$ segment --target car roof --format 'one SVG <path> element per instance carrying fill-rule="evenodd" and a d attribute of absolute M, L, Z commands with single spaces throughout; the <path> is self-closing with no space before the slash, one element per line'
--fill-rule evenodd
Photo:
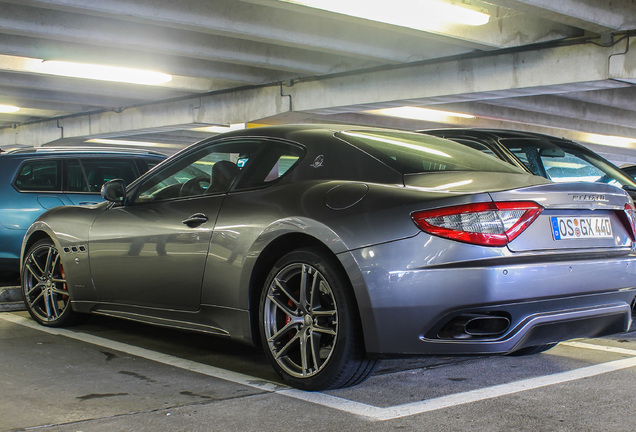
<path fill-rule="evenodd" d="M 100 154 L 105 155 L 127 155 L 150 156 L 167 157 L 164 154 L 154 151 L 129 148 L 90 147 L 21 147 L 10 149 L 6 151 L 0 149 L 0 156 L 5 157 L 11 155 L 96 155 Z"/>
<path fill-rule="evenodd" d="M 426 134 L 427 133 L 435 134 L 440 133 L 469 136 L 485 138 L 487 137 L 498 138 L 525 138 L 542 139 L 576 144 L 575 142 L 568 139 L 539 133 L 502 129 L 474 128 L 449 128 L 445 129 L 438 129 L 422 130 L 417 132 Z"/>
<path fill-rule="evenodd" d="M 199 144 L 229 137 L 247 137 L 278 138 L 301 142 L 306 145 L 312 146 L 312 138 L 319 139 L 328 135 L 332 136 L 338 132 L 352 131 L 387 132 L 397 132 L 409 134 L 417 134 L 417 132 L 408 130 L 402 130 L 393 128 L 375 127 L 346 124 L 320 124 L 308 123 L 306 124 L 293 124 L 262 126 L 260 127 L 236 130 L 220 134 L 200 141 Z"/>

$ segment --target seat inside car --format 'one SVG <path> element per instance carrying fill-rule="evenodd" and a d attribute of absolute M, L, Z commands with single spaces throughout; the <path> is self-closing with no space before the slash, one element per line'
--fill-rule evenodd
<path fill-rule="evenodd" d="M 210 185 L 207 191 L 209 193 L 225 192 L 229 189 L 232 183 L 239 173 L 240 169 L 237 165 L 232 162 L 223 160 L 215 163 L 212 168 Z"/>

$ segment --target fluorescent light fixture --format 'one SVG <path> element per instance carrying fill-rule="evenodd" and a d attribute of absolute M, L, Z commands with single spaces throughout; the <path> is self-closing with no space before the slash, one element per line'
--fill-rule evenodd
<path fill-rule="evenodd" d="M 19 111 L 20 109 L 19 107 L 10 105 L 0 105 L 0 113 L 14 113 Z"/>
<path fill-rule="evenodd" d="M 396 0 L 386 1 L 364 0 L 279 0 L 286 2 L 374 21 L 421 30 L 432 30 L 441 29 L 448 24 L 481 25 L 488 23 L 490 16 L 485 13 L 469 8 L 464 5 L 453 4 L 440 0 Z"/>
<path fill-rule="evenodd" d="M 218 133 L 222 133 L 231 131 L 236 130 L 241 130 L 246 128 L 246 123 L 237 123 L 235 124 L 231 124 L 227 126 L 214 126 L 202 127 L 191 129 L 194 131 L 201 132 Z"/>
<path fill-rule="evenodd" d="M 363 111 L 367 114 L 378 115 L 417 120 L 437 122 L 443 123 L 452 122 L 454 117 L 455 118 L 475 119 L 475 116 L 466 114 L 444 111 L 408 106 L 400 107 Z"/>
<path fill-rule="evenodd" d="M 627 148 L 636 148 L 636 139 L 624 137 L 603 135 L 585 133 L 581 136 L 580 140 L 591 143 L 595 144 Z"/>
<path fill-rule="evenodd" d="M 161 143 L 141 141 L 126 140 L 110 139 L 102 139 L 96 138 L 94 139 L 90 139 L 85 141 L 85 143 L 98 144 L 113 145 L 117 145 L 133 147 L 148 147 L 171 148 L 178 148 L 184 146 Z"/>
<path fill-rule="evenodd" d="M 59 61 L 42 61 L 33 68 L 35 72 L 61 76 L 116 82 L 146 85 L 157 85 L 172 81 L 172 76 L 168 74 L 153 71 L 129 68 L 110 66 Z"/>

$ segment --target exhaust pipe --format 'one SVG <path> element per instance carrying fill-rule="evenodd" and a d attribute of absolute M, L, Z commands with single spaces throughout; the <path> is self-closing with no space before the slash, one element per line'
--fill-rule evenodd
<path fill-rule="evenodd" d="M 464 331 L 471 336 L 496 336 L 504 333 L 508 328 L 510 324 L 510 320 L 508 318 L 500 316 L 483 315 L 481 316 L 476 316 L 469 319 L 464 326 Z"/>
<path fill-rule="evenodd" d="M 439 336 L 446 338 L 463 339 L 493 337 L 499 336 L 506 332 L 510 326 L 510 322 L 509 318 L 499 315 L 471 314 L 463 314 L 453 318 L 450 322 L 445 325 L 439 333 Z"/>

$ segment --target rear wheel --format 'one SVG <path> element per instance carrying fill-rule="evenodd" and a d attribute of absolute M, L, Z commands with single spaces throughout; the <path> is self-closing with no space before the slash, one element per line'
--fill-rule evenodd
<path fill-rule="evenodd" d="M 332 258 L 316 250 L 310 249 L 301 249 L 287 254 L 276 263 L 267 279 L 260 301 L 260 329 L 265 353 L 275 370 L 289 385 L 305 390 L 320 390 L 350 386 L 363 381 L 374 369 L 376 361 L 365 358 L 361 329 L 351 289 L 346 279 Z"/>
<path fill-rule="evenodd" d="M 50 239 L 44 239 L 35 243 L 28 251 L 22 269 L 22 291 L 26 308 L 35 321 L 46 326 L 55 327 L 69 325 L 75 322 L 77 314 L 72 311 L 66 279 L 63 267 L 60 261 L 60 254 Z"/>

